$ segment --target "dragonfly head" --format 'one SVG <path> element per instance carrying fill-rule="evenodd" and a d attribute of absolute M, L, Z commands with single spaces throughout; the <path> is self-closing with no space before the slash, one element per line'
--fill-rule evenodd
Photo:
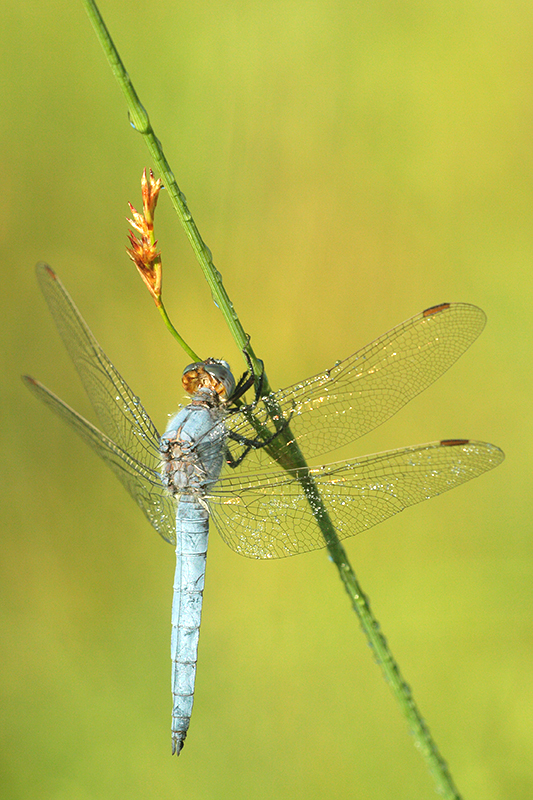
<path fill-rule="evenodd" d="M 227 400 L 231 396 L 235 389 L 235 380 L 232 374 L 228 362 L 218 359 L 210 358 L 204 361 L 191 364 L 185 368 L 182 378 L 182 383 L 186 392 L 193 395 L 202 390 L 209 390 L 214 392 L 223 400 Z"/>

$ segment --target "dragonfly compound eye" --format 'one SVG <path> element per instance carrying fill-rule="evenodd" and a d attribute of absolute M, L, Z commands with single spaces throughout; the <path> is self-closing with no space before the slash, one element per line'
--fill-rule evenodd
<path fill-rule="evenodd" d="M 230 397 L 235 388 L 235 381 L 228 363 L 222 360 L 214 359 L 210 358 L 203 362 L 199 362 L 191 364 L 184 370 L 182 378 L 182 383 L 185 390 L 191 395 L 203 388 L 209 389 L 215 392 L 221 397 L 225 398 Z"/>

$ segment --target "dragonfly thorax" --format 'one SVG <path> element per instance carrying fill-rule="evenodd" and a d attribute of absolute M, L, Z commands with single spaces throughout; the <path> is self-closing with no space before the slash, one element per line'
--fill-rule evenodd
<path fill-rule="evenodd" d="M 218 478 L 222 467 L 226 432 L 223 420 L 224 412 L 218 405 L 219 401 L 214 405 L 214 397 L 220 397 L 212 390 L 205 387 L 195 393 L 192 403 L 178 412 L 169 422 L 160 444 L 162 462 L 161 475 L 163 483 L 172 494 L 191 494 L 201 498 Z"/>

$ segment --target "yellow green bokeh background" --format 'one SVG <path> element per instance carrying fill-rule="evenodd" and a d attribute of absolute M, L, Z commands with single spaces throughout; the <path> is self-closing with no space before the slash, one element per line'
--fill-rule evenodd
<path fill-rule="evenodd" d="M 348 552 L 408 682 L 465 798 L 525 800 L 533 795 L 532 526 L 533 8 L 523 2 L 335 2 L 103 1 L 100 6 L 224 281 L 274 387 L 286 385 L 326 368 L 409 316 L 441 301 L 468 301 L 484 307 L 490 321 L 482 337 L 449 373 L 382 428 L 327 460 L 444 438 L 466 437 L 493 441 L 508 455 L 499 469 L 348 542 Z M 129 126 L 123 101 L 80 3 L 3 3 L 2 88 L 2 481 L 1 636 L 2 798 L 232 800 L 343 798 L 412 800 L 433 796 L 433 786 L 324 551 L 274 564 L 244 560 L 228 550 L 214 532 L 211 540 L 195 706 L 188 742 L 179 761 L 170 757 L 169 633 L 174 552 L 150 528 L 115 479 L 76 436 L 23 388 L 19 373 L 32 373 L 83 413 L 92 414 L 38 290 L 32 266 L 42 258 L 58 271 L 102 345 L 161 428 L 181 399 L 180 374 L 187 360 L 167 334 L 125 252 L 127 200 L 139 205 L 141 171 L 150 161 L 142 140 Z M 157 235 L 164 257 L 166 304 L 177 326 L 199 353 L 229 358 L 238 373 L 244 367 L 165 196 L 158 206 Z"/>

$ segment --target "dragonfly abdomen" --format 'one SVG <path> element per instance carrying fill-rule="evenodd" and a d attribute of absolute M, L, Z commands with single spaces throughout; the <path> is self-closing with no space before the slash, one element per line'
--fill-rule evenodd
<path fill-rule="evenodd" d="M 178 504 L 176 522 L 176 568 L 173 594 L 171 648 L 172 670 L 172 696 L 173 700 L 172 721 L 172 753 L 179 754 L 188 730 L 193 704 L 198 644 L 203 595 L 208 537 L 208 512 L 199 501 L 190 495 L 183 495 Z"/>

